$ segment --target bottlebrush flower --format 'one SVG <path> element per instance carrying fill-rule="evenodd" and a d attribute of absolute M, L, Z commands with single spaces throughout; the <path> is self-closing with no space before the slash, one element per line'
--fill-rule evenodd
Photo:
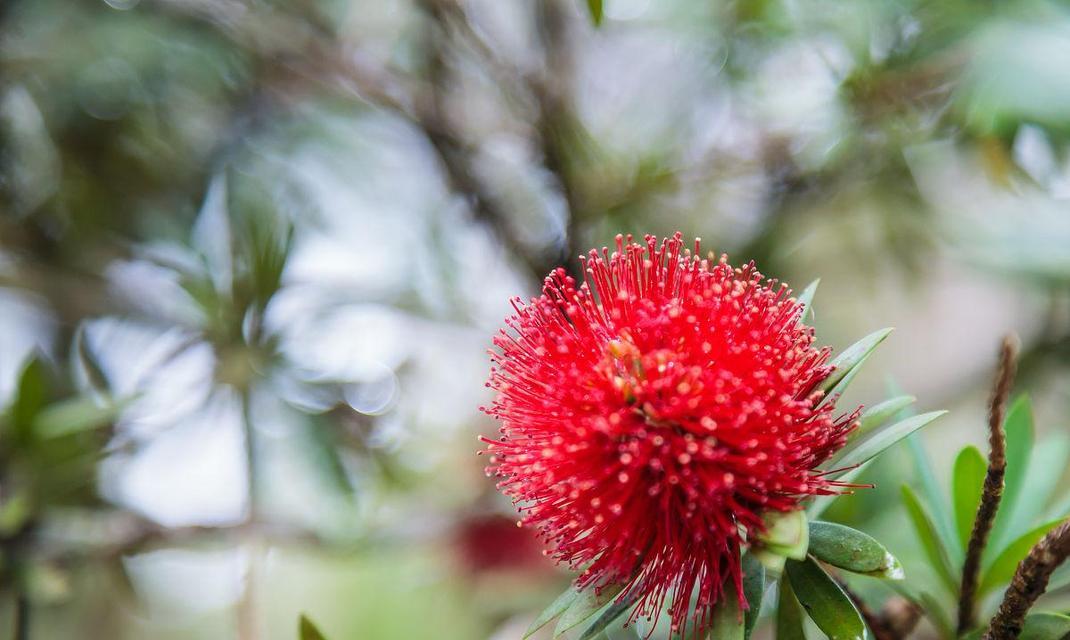
<path fill-rule="evenodd" d="M 716 602 L 733 595 L 745 609 L 739 553 L 764 529 L 763 514 L 798 510 L 804 497 L 837 492 L 837 485 L 815 468 L 843 446 L 859 412 L 834 418 L 834 398 L 824 404 L 818 386 L 831 372 L 828 348 L 814 347 L 814 331 L 802 322 L 803 307 L 783 284 L 764 279 L 752 264 L 733 269 L 724 255 L 716 261 L 684 248 L 680 233 L 661 242 L 649 235 L 643 245 L 618 237 L 615 253 L 591 251 L 583 263 L 587 280 L 579 285 L 560 268 L 546 278 L 542 295 L 526 305 L 514 300 L 515 313 L 495 340 L 489 385 L 497 397 L 484 411 L 501 421 L 499 440 L 484 439 L 491 457 L 488 472 L 501 478 L 498 487 L 515 501 L 523 515 L 521 523 L 536 527 L 555 559 L 582 570 L 576 586 L 603 589 L 613 584 L 636 603 L 630 619 L 652 614 L 668 600 L 673 629 L 708 626 Z M 688 616 L 691 593 L 698 593 L 693 619 Z"/>

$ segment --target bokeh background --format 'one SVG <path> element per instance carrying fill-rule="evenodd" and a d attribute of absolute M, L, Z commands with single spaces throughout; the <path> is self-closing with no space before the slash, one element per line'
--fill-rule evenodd
<path fill-rule="evenodd" d="M 514 639 L 566 583 L 483 473 L 476 435 L 497 429 L 477 408 L 486 401 L 487 349 L 514 296 L 534 296 L 546 271 L 624 233 L 684 234 L 800 288 L 821 277 L 815 308 L 819 339 L 839 349 L 880 326 L 898 328 L 851 389 L 849 401 L 873 404 L 895 387 L 919 397 L 919 408 L 953 410 L 924 435 L 923 446 L 941 474 L 962 442 L 983 442 L 985 401 L 1000 335 L 1016 330 L 1024 346 L 1019 388 L 1034 396 L 1040 433 L 1063 445 L 1070 422 L 1070 73 L 1070 10 L 1063 2 L 939 0 L 606 0 L 600 26 L 582 0 L 8 0 L 0 4 L 0 310 L 0 637 L 26 624 L 31 638 L 292 639 L 304 611 L 333 639 Z M 895 496 L 915 472 L 903 444 L 867 473 L 879 487 L 838 501 L 832 514 L 884 538 L 911 570 L 926 572 Z"/>

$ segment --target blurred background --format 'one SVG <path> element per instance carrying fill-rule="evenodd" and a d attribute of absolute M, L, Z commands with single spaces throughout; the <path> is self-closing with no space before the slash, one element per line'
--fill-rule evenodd
<path fill-rule="evenodd" d="M 497 429 L 481 412 L 491 336 L 508 313 L 510 295 L 534 296 L 547 270 L 623 233 L 684 234 L 800 288 L 821 277 L 815 308 L 819 340 L 838 350 L 880 326 L 898 328 L 853 387 L 845 405 L 880 401 L 892 385 L 917 396 L 920 409 L 953 409 L 925 434 L 923 445 L 943 475 L 962 442 L 984 443 L 985 402 L 1000 335 L 1013 329 L 1024 342 L 1019 388 L 1034 396 L 1040 436 L 1062 441 L 1070 424 L 1070 73 L 1070 11 L 1064 3 L 898 0 L 605 0 L 599 25 L 585 0 L 8 0 L 0 4 L 0 539 L 0 637 L 45 638 L 296 638 L 298 614 L 307 613 L 331 639 L 514 639 L 570 579 L 550 563 L 484 474 L 476 435 Z M 881 535 L 912 570 L 926 572 L 897 502 L 898 485 L 914 472 L 902 445 L 867 474 L 879 487 L 836 502 L 834 516 Z"/>

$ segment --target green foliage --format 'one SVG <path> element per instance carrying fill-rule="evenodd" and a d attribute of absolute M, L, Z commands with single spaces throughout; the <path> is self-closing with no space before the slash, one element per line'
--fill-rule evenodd
<path fill-rule="evenodd" d="M 968 446 L 959 452 L 955 462 L 952 481 L 952 493 L 956 526 L 961 546 L 965 548 L 972 531 L 973 525 L 982 496 L 984 479 L 988 467 L 984 456 L 976 447 Z"/>
<path fill-rule="evenodd" d="M 834 523 L 816 521 L 809 524 L 810 536 L 809 553 L 816 558 L 831 565 L 851 572 L 893 579 L 903 579 L 902 567 L 883 545 L 869 535 L 846 526 Z"/>
<path fill-rule="evenodd" d="M 306 615 L 302 614 L 299 619 L 299 632 L 298 636 L 299 640 L 326 640 L 326 638 L 319 630 L 316 626 Z"/>
<path fill-rule="evenodd" d="M 867 629 L 857 609 L 845 592 L 811 557 L 802 561 L 788 560 L 786 574 L 796 598 L 808 615 L 830 640 L 863 640 L 868 637 Z"/>

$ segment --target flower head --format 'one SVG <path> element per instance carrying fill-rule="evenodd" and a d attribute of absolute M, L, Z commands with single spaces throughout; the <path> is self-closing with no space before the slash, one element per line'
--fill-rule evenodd
<path fill-rule="evenodd" d="M 814 347 L 814 331 L 802 323 L 802 306 L 785 285 L 765 280 L 752 264 L 734 269 L 723 255 L 718 261 L 684 249 L 680 233 L 661 242 L 649 235 L 643 245 L 618 237 L 615 253 L 591 251 L 583 262 L 587 279 L 580 286 L 560 268 L 546 278 L 542 295 L 526 305 L 514 300 L 516 312 L 496 339 L 490 381 L 497 398 L 485 411 L 501 421 L 501 438 L 487 441 L 491 473 L 500 477 L 499 488 L 514 500 L 523 513 L 522 523 L 535 526 L 557 560 L 583 570 L 577 584 L 600 589 L 615 584 L 637 602 L 631 617 L 650 614 L 667 600 L 674 628 L 686 627 L 693 592 L 697 596 L 693 622 L 703 628 L 721 597 L 736 597 L 743 606 L 740 552 L 763 529 L 766 513 L 797 510 L 805 497 L 837 491 L 817 467 L 843 445 L 858 413 L 834 418 L 834 399 L 825 400 L 818 386 L 831 372 L 828 349 Z"/>

